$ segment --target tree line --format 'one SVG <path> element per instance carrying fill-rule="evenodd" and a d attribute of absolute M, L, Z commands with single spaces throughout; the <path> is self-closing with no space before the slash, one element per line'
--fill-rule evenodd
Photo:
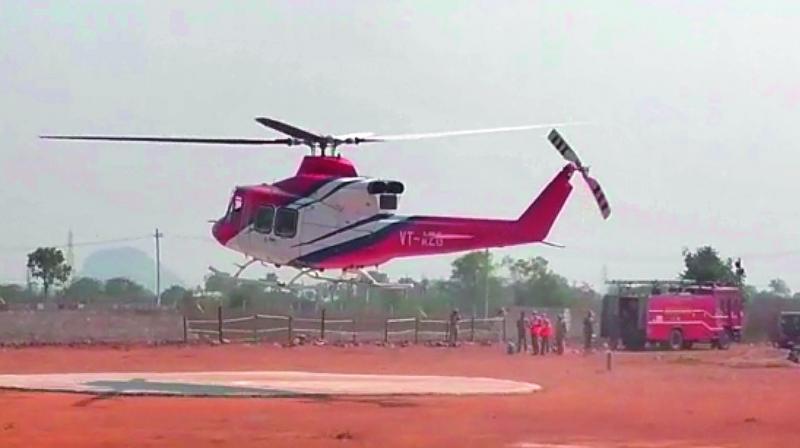
<path fill-rule="evenodd" d="M 265 278 L 258 280 L 235 279 L 226 273 L 215 272 L 207 276 L 202 284 L 192 290 L 175 285 L 162 292 L 161 303 L 172 307 L 184 301 L 202 301 L 220 303 L 229 308 L 248 308 L 269 306 L 280 308 L 313 308 L 324 302 L 326 307 L 347 311 L 373 310 L 398 314 L 437 314 L 456 308 L 467 314 L 492 314 L 502 307 L 513 305 L 533 307 L 572 307 L 598 300 L 602 296 L 588 284 L 571 282 L 553 270 L 546 259 L 541 257 L 495 259 L 490 251 L 476 251 L 462 255 L 452 262 L 449 278 L 430 279 L 399 278 L 398 282 L 412 285 L 407 290 L 390 290 L 362 285 L 322 283 L 288 289 L 281 286 L 275 273 L 268 273 Z M 40 248 L 28 254 L 27 267 L 41 288 L 39 293 L 14 285 L 0 285 L 0 297 L 13 301 L 48 300 L 54 287 L 56 298 L 83 303 L 110 301 L 131 303 L 154 302 L 154 293 L 136 282 L 122 277 L 102 281 L 84 277 L 71 280 L 72 268 L 66 264 L 63 254 L 58 248 Z M 713 247 L 705 246 L 692 251 L 683 250 L 683 269 L 676 277 L 692 281 L 736 284 L 742 287 L 746 298 L 752 300 L 771 298 L 794 298 L 800 300 L 800 293 L 793 294 L 786 282 L 778 278 L 772 280 L 765 291 L 746 284 L 746 275 L 740 261 L 721 257 Z M 381 283 L 391 281 L 385 273 L 371 272 L 372 276 Z"/>
<path fill-rule="evenodd" d="M 684 250 L 684 269 L 680 275 L 681 279 L 703 282 L 714 282 L 726 284 L 734 284 L 742 288 L 743 294 L 746 300 L 781 299 L 791 299 L 800 300 L 800 292 L 792 294 L 791 289 L 783 279 L 775 278 L 770 280 L 765 290 L 746 283 L 746 273 L 740 259 L 735 261 L 731 258 L 722 258 L 716 249 L 710 246 L 703 246 L 694 251 Z"/>

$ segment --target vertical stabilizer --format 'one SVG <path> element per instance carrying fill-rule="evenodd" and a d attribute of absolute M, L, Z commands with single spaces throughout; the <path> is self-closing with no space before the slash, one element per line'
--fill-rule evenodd
<path fill-rule="evenodd" d="M 518 231 L 525 240 L 532 241 L 541 241 L 545 239 L 556 220 L 572 190 L 572 186 L 569 181 L 576 168 L 570 163 L 564 167 L 551 181 L 520 217 L 516 222 Z"/>

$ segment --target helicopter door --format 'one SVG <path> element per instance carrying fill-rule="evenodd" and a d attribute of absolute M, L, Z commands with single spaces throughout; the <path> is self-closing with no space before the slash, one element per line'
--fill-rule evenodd
<path fill-rule="evenodd" d="M 299 244 L 300 234 L 300 212 L 297 208 L 283 207 L 279 207 L 275 211 L 273 227 L 274 243 L 269 249 L 271 252 L 271 259 L 278 264 L 284 264 L 297 258 L 300 254 Z"/>
<path fill-rule="evenodd" d="M 251 229 L 249 233 L 249 245 L 251 249 L 251 254 L 262 260 L 277 264 L 284 264 L 296 258 L 300 254 L 297 245 L 299 230 L 299 210 L 286 207 L 276 207 L 272 205 L 262 205 L 255 210 Z"/>
<path fill-rule="evenodd" d="M 248 245 L 250 249 L 250 253 L 260 259 L 268 260 L 268 256 L 271 251 L 268 249 L 273 245 L 274 237 L 273 232 L 275 213 L 275 207 L 272 205 L 262 205 L 254 211 L 253 223 L 248 233 Z"/>

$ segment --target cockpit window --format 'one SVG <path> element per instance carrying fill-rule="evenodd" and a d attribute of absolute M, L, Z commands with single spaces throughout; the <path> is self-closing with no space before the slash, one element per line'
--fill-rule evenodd
<path fill-rule="evenodd" d="M 237 193 L 232 197 L 225 215 L 227 221 L 231 222 L 230 221 L 242 211 L 243 203 L 243 199 L 241 195 Z"/>
<path fill-rule="evenodd" d="M 276 235 L 286 238 L 292 238 L 296 235 L 298 220 L 298 212 L 296 209 L 284 208 L 279 208 L 275 217 L 274 230 Z"/>
<path fill-rule="evenodd" d="M 260 207 L 257 213 L 254 224 L 254 229 L 258 232 L 268 234 L 272 232 L 273 227 L 273 223 L 275 216 L 275 209 L 272 205 Z"/>

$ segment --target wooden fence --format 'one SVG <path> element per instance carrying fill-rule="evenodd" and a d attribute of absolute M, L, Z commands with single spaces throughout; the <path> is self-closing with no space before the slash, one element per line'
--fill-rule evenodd
<path fill-rule="evenodd" d="M 355 318 L 328 318 L 324 309 L 320 312 L 319 317 L 298 317 L 287 315 L 254 314 L 250 316 L 224 318 L 221 306 L 217 311 L 216 319 L 193 319 L 183 318 L 183 338 L 185 342 L 192 338 L 212 338 L 222 342 L 237 340 L 250 342 L 283 341 L 290 344 L 300 335 L 315 337 L 321 339 L 332 339 L 359 342 L 382 341 L 386 343 L 404 341 L 416 343 L 427 341 L 450 340 L 451 328 L 449 320 L 414 317 L 386 318 L 379 321 L 368 319 L 358 325 Z M 496 341 L 506 340 L 506 317 L 478 318 L 472 316 L 457 323 L 458 330 L 453 335 L 454 340 L 485 341 Z"/>

